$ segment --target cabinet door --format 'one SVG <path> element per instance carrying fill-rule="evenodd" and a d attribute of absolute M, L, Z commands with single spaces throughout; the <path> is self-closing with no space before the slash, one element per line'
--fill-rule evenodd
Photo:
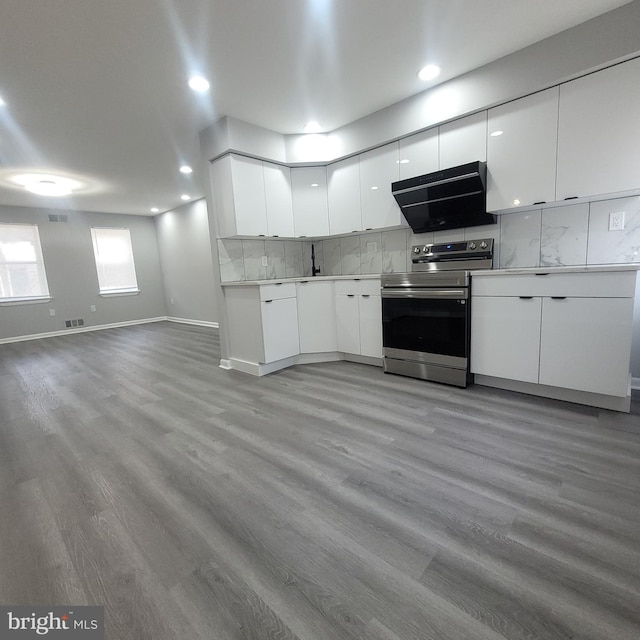
<path fill-rule="evenodd" d="M 555 189 L 558 109 L 558 86 L 489 110 L 488 119 L 487 157 L 488 175 L 487 209 L 491 211 L 555 200 Z M 491 135 L 501 130 L 501 135 Z"/>
<path fill-rule="evenodd" d="M 567 197 L 609 193 L 638 188 L 638 168 L 640 164 L 640 119 L 637 114 L 640 101 L 640 57 L 561 85 L 560 92 L 558 135 L 558 166 L 556 199 L 561 200 Z"/>
<path fill-rule="evenodd" d="M 472 297 L 471 322 L 471 350 L 470 361 L 472 373 L 480 374 L 509 379 L 537 383 L 538 377 L 540 344 L 541 298 L 495 297 Z"/>
<path fill-rule="evenodd" d="M 391 193 L 391 183 L 399 180 L 399 166 L 398 143 L 396 142 L 367 152 L 360 155 L 360 178 L 362 217 L 362 224 L 364 229 L 380 228 L 400 225 L 402 216 L 400 209 Z"/>
<path fill-rule="evenodd" d="M 444 169 L 476 161 L 486 161 L 487 153 L 487 111 L 464 117 L 439 127 L 439 168 Z"/>
<path fill-rule="evenodd" d="M 261 311 L 264 347 L 264 358 L 262 363 L 270 363 L 299 354 L 298 320 L 296 298 L 267 300 L 260 303 Z"/>
<path fill-rule="evenodd" d="M 627 396 L 632 334 L 633 298 L 570 298 L 560 299 L 544 298 L 543 302 L 539 382 L 543 384 L 622 397 Z"/>
<path fill-rule="evenodd" d="M 327 166 L 329 225 L 329 232 L 333 235 L 362 230 L 359 157 L 355 156 Z"/>
<path fill-rule="evenodd" d="M 333 282 L 329 281 L 303 282 L 297 283 L 297 297 L 300 349 L 300 353 L 310 353 L 333 352 L 337 351 L 336 317 L 334 287 Z"/>
<path fill-rule="evenodd" d="M 291 169 L 291 177 L 295 235 L 308 237 L 329 235 L 329 230 L 327 196 L 326 167 L 300 167 Z"/>
<path fill-rule="evenodd" d="M 377 295 L 365 295 L 359 297 L 360 346 L 360 351 L 362 355 L 380 358 L 382 357 L 382 320 L 381 297 Z"/>
<path fill-rule="evenodd" d="M 265 162 L 263 164 L 268 235 L 272 236 L 289 237 L 294 237 L 294 226 L 291 187 L 290 168 Z"/>
<path fill-rule="evenodd" d="M 434 128 L 429 130 L 410 136 L 399 141 L 399 162 L 400 180 L 417 176 L 427 173 L 435 172 L 439 169 L 438 156 L 438 129 Z"/>
<path fill-rule="evenodd" d="M 355 294 L 335 295 L 336 307 L 337 347 L 340 352 L 356 354 L 360 354 L 360 333 L 359 310 L 359 303 L 358 296 Z"/>
<path fill-rule="evenodd" d="M 262 161 L 240 156 L 230 155 L 236 223 L 236 231 L 238 235 L 268 235 L 266 210 L 263 165 Z"/>

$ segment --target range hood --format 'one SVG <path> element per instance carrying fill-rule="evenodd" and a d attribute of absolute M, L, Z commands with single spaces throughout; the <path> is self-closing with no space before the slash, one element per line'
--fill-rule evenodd
<path fill-rule="evenodd" d="M 392 183 L 392 193 L 414 233 L 460 228 L 472 226 L 492 224 L 496 222 L 496 216 L 486 212 L 486 180 L 487 170 L 485 162 L 477 161 L 447 169 Z"/>

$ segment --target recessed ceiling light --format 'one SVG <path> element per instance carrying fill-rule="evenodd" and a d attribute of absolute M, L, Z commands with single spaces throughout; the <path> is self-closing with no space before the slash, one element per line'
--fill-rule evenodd
<path fill-rule="evenodd" d="M 190 196 L 187 194 L 183 194 L 181 197 L 181 198 L 183 201 L 187 201 L 190 200 Z"/>
<path fill-rule="evenodd" d="M 82 185 L 78 182 L 71 179 L 53 175 L 43 174 L 22 174 L 12 177 L 13 182 L 23 187 L 27 190 L 38 195 L 56 197 L 65 196 L 71 194 L 74 189 L 77 189 Z"/>
<path fill-rule="evenodd" d="M 186 165 L 182 165 L 179 170 L 180 170 L 181 173 L 185 174 L 189 174 L 193 172 L 193 170 L 190 166 Z"/>
<path fill-rule="evenodd" d="M 6 104 L 6 103 L 0 96 L 0 107 L 5 106 Z"/>
<path fill-rule="evenodd" d="M 160 210 L 156 207 L 153 207 L 149 210 L 153 213 L 158 213 L 159 211 Z"/>
<path fill-rule="evenodd" d="M 191 89 L 198 92 L 203 93 L 208 91 L 210 87 L 210 83 L 204 77 L 200 76 L 194 76 L 189 79 L 188 85 Z"/>
<path fill-rule="evenodd" d="M 423 67 L 417 74 L 420 79 L 424 81 L 432 80 L 436 78 L 440 73 L 440 68 L 436 65 L 430 64 Z"/>
<path fill-rule="evenodd" d="M 491 132 L 490 136 L 495 137 L 503 135 L 504 132 L 501 130 L 497 130 L 492 132 Z"/>
<path fill-rule="evenodd" d="M 304 129 L 303 129 L 305 133 L 317 133 L 321 131 L 321 127 L 317 121 L 309 121 L 304 127 Z"/>
<path fill-rule="evenodd" d="M 408 159 L 402 159 L 395 162 L 398 164 L 406 164 L 410 162 L 410 160 Z"/>
<path fill-rule="evenodd" d="M 515 206 L 519 206 L 521 203 L 522 202 L 518 199 L 514 199 L 513 202 L 513 203 Z"/>
<path fill-rule="evenodd" d="M 318 183 L 313 183 L 309 186 L 313 187 L 317 187 L 319 186 Z"/>
<path fill-rule="evenodd" d="M 378 190 L 379 187 L 377 186 L 373 186 L 372 185 L 371 190 Z"/>

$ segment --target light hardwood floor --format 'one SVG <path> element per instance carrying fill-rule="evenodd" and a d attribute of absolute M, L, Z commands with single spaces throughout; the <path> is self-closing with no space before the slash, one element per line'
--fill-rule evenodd
<path fill-rule="evenodd" d="M 430 640 L 574 639 L 635 640 L 640 636 L 640 409 L 636 400 L 631 416 L 478 387 L 462 390 L 384 374 L 379 369 L 346 362 L 300 366 L 260 379 L 219 369 L 217 331 L 166 322 L 0 346 L 0 604 L 104 604 L 109 640 L 177 639 Z"/>

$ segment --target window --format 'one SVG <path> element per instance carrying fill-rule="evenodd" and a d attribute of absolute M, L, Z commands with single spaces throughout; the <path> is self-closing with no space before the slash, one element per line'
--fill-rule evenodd
<path fill-rule="evenodd" d="M 49 293 L 38 229 L 37 225 L 25 224 L 0 224 L 0 302 L 5 302 L 49 298 Z"/>
<path fill-rule="evenodd" d="M 138 293 L 138 288 L 130 233 L 129 229 L 105 228 L 91 228 L 100 294 Z"/>

